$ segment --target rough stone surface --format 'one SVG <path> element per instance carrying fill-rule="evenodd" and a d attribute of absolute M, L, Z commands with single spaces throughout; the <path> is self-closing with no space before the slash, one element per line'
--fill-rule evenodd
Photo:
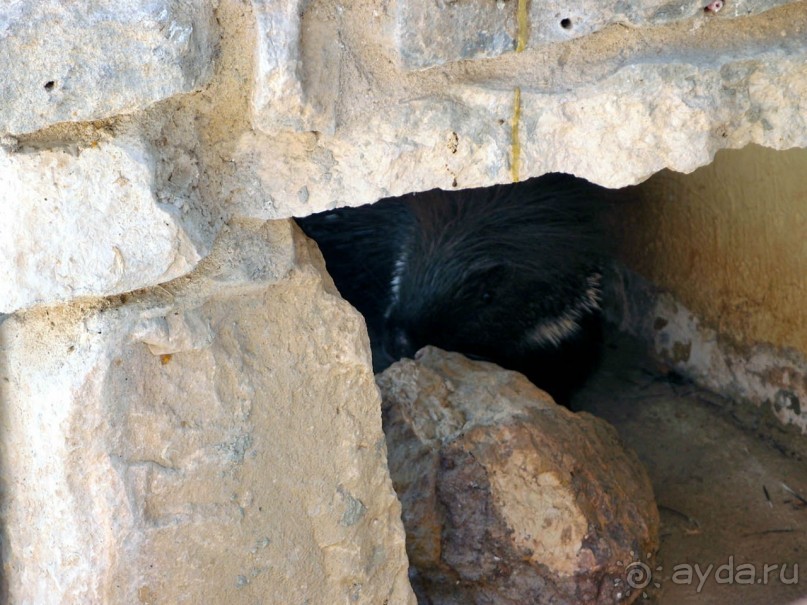
<path fill-rule="evenodd" d="M 391 475 L 402 504 L 410 562 L 418 570 L 413 582 L 423 602 L 439 604 L 496 603 L 609 604 L 631 602 L 641 595 L 625 583 L 633 561 L 645 562 L 658 548 L 658 514 L 647 474 L 634 454 L 623 449 L 612 426 L 587 414 L 575 414 L 559 406 L 520 375 L 427 346 L 414 360 L 401 360 L 377 377 L 382 394 Z"/>
<path fill-rule="evenodd" d="M 347 354 L 359 322 L 322 310 L 338 304 L 294 268 L 280 286 L 258 260 L 233 267 L 216 256 L 203 261 L 218 230 L 241 217 L 280 218 L 426 188 L 481 186 L 560 170 L 613 186 L 637 182 L 664 166 L 685 172 L 708 162 L 717 149 L 755 142 L 775 148 L 807 145 L 807 3 L 736 0 L 715 15 L 696 11 L 681 21 L 675 9 L 695 10 L 690 2 L 667 2 L 669 17 L 651 13 L 658 2 L 629 3 L 645 25 L 613 24 L 577 39 L 543 45 L 534 15 L 525 51 L 481 60 L 457 61 L 451 46 L 423 48 L 422 56 L 449 62 L 416 72 L 401 62 L 401 2 L 181 0 L 71 2 L 5 2 L 0 9 L 0 208 L 0 312 L 64 300 L 70 304 L 0 317 L 1 426 L 5 582 L 14 602 L 274 602 L 407 601 L 396 509 L 384 477 L 379 431 L 374 427 L 367 356 Z M 285 245 L 267 247 L 244 235 L 222 249 L 254 246 L 253 260 L 274 254 L 276 268 L 283 266 Z M 571 23 L 574 36 L 597 21 L 601 4 L 583 3 Z M 442 40 L 465 40 L 469 21 L 446 24 Z M 74 300 L 150 287 L 149 291 L 113 300 Z M 462 58 L 491 52 L 486 42 L 463 49 Z M 470 2 L 439 4 L 443 17 Z M 425 15 L 423 25 L 443 27 L 435 15 Z M 553 29 L 563 16 L 551 14 L 545 26 Z"/>
<path fill-rule="evenodd" d="M 300 46 L 339 44 L 338 92 L 326 112 L 333 111 L 333 131 L 291 132 L 300 125 L 272 134 L 243 132 L 231 154 L 238 169 L 222 183 L 233 212 L 264 218 L 302 215 L 340 205 L 356 205 L 417 189 L 474 187 L 557 171 L 570 172 L 610 187 L 636 183 L 665 166 L 686 173 L 709 162 L 718 149 L 755 143 L 780 149 L 807 145 L 807 66 L 807 4 L 794 3 L 741 19 L 710 18 L 704 14 L 665 26 L 628 28 L 616 24 L 578 40 L 542 46 L 488 60 L 460 61 L 413 73 L 400 67 L 392 43 L 395 16 L 387 4 L 357 3 L 329 11 L 329 1 L 304 14 Z M 296 72 L 307 98 L 331 98 L 334 89 L 329 78 L 316 78 L 314 67 L 304 67 L 318 55 L 301 51 L 302 65 Z M 256 81 L 268 81 L 272 75 L 263 62 L 256 63 Z M 262 121 L 262 131 L 271 132 L 271 126 Z"/>
<path fill-rule="evenodd" d="M 630 191 L 630 200 L 622 204 L 612 220 L 620 259 L 628 266 L 678 299 L 707 325 L 718 329 L 722 335 L 740 345 L 764 342 L 781 349 L 790 348 L 807 355 L 807 280 L 797 276 L 807 276 L 807 177 L 807 148 L 776 151 L 750 145 L 742 150 L 724 150 L 718 153 L 714 162 L 688 175 L 662 171 Z"/>
<path fill-rule="evenodd" d="M 283 130 L 306 131 L 329 131 L 333 129 L 335 97 L 339 84 L 338 80 L 341 49 L 332 26 L 328 21 L 309 16 L 304 24 L 303 17 L 309 4 L 308 0 L 252 0 L 257 30 L 257 81 L 252 94 L 254 127 L 269 133 Z M 308 16 L 318 11 L 317 4 L 313 2 Z M 306 46 L 302 47 L 304 25 Z"/>
<path fill-rule="evenodd" d="M 188 272 L 210 249 L 215 234 L 190 201 L 175 205 L 160 195 L 167 189 L 158 187 L 159 158 L 156 151 L 141 140 L 120 137 L 112 140 L 41 150 L 0 151 L 0 189 L 3 193 L 3 227 L 0 231 L 0 312 L 8 312 L 42 303 L 51 303 L 83 296 L 116 294 L 167 281 Z M 182 169 L 180 163 L 175 161 L 173 169 L 177 175 Z"/>
<path fill-rule="evenodd" d="M 654 352 L 665 364 L 710 389 L 733 399 L 740 399 L 769 407 L 782 423 L 795 425 L 807 435 L 807 360 L 799 351 L 762 344 L 739 346 L 712 328 L 705 325 L 688 309 L 667 292 L 658 290 L 637 274 L 623 267 L 616 267 L 612 278 L 606 281 L 611 287 L 604 297 L 610 302 L 608 313 L 621 330 L 634 334 L 649 344 Z"/>
<path fill-rule="evenodd" d="M 141 0 L 123 3 L 107 0 L 85 3 L 67 3 L 56 0 L 45 0 L 36 2 L 4 2 L 0 8 L 0 133 L 28 133 L 56 122 L 96 120 L 141 109 L 157 101 L 198 88 L 210 77 L 217 36 L 212 3 L 175 0 Z"/>
<path fill-rule="evenodd" d="M 756 14 L 787 2 L 787 0 L 736 0 L 724 3 L 719 10 L 705 10 L 706 3 L 701 0 L 646 0 L 642 2 L 625 2 L 621 0 L 582 0 L 572 3 L 549 0 L 534 0 L 525 4 L 525 17 L 520 31 L 517 13 L 523 0 L 503 1 L 474 0 L 463 2 L 435 2 L 428 0 L 408 0 L 397 3 L 396 21 L 401 62 L 408 68 L 425 68 L 456 60 L 498 56 L 517 49 L 519 38 L 523 38 L 523 49 L 543 44 L 563 42 L 592 34 L 612 24 L 635 27 L 647 27 L 705 16 L 726 18 Z"/>
<path fill-rule="evenodd" d="M 3 602 L 22 603 L 363 603 L 412 603 L 399 507 L 388 477 L 378 398 L 369 363 L 369 347 L 359 315 L 337 296 L 316 251 L 288 221 L 276 223 L 241 223 L 226 230 L 210 257 L 191 275 L 154 290 L 120 298 L 17 313 L 0 324 L 0 398 L 3 402 L 0 447 L 3 470 Z"/>

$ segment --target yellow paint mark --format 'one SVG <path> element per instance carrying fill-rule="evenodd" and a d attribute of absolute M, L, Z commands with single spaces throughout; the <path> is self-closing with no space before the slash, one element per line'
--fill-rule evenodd
<path fill-rule="evenodd" d="M 513 116 L 511 127 L 512 148 L 511 169 L 512 182 L 517 182 L 521 179 L 519 175 L 520 169 L 520 140 L 519 136 L 520 126 L 521 104 L 521 92 L 520 87 L 516 87 L 514 91 Z M 517 34 L 516 47 L 515 51 L 519 53 L 525 50 L 527 38 L 528 23 L 527 0 L 518 0 L 517 13 Z"/>
<path fill-rule="evenodd" d="M 162 365 L 166 365 L 170 362 L 172 358 L 172 354 L 164 354 L 160 356 L 160 361 Z"/>
<path fill-rule="evenodd" d="M 517 10 L 517 39 L 516 52 L 521 52 L 525 49 L 527 37 L 528 22 L 527 7 L 527 0 L 519 0 Z"/>
<path fill-rule="evenodd" d="M 512 182 L 517 182 L 521 179 L 519 178 L 520 160 L 520 140 L 519 136 L 521 108 L 521 92 L 520 87 L 516 87 L 514 91 L 513 114 L 511 128 L 511 144 L 512 148 L 511 169 Z"/>

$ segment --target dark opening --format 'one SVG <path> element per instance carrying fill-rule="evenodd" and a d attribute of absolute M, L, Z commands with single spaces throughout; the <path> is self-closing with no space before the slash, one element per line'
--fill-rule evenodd
<path fill-rule="evenodd" d="M 783 428 L 771 411 L 802 413 L 806 401 L 790 388 L 780 388 L 768 410 L 706 390 L 676 370 L 676 364 L 697 356 L 698 341 L 670 328 L 663 306 L 656 303 L 657 287 L 651 282 L 657 262 L 668 254 L 680 259 L 697 288 L 708 288 L 719 274 L 701 273 L 692 261 L 711 240 L 689 242 L 686 234 L 659 236 L 671 217 L 703 202 L 689 193 L 700 189 L 712 173 L 705 168 L 689 182 L 674 180 L 667 174 L 621 191 L 610 191 L 567 175 L 551 174 L 515 184 L 451 191 L 434 190 L 383 200 L 358 208 L 342 208 L 298 219 L 301 228 L 318 243 L 336 287 L 365 317 L 377 373 L 398 359 L 413 357 L 427 343 L 520 372 L 574 410 L 591 413 L 609 422 L 647 468 L 662 521 L 662 543 L 655 560 L 644 552 L 624 564 L 627 587 L 647 589 L 643 597 L 661 605 L 674 605 L 704 589 L 720 605 L 737 602 L 719 581 L 739 552 L 759 573 L 771 560 L 777 564 L 776 582 L 764 587 L 769 602 L 788 602 L 800 595 L 792 562 L 802 553 L 807 499 L 804 438 L 795 427 Z M 703 571 L 716 560 L 708 581 L 676 582 L 669 579 L 676 566 L 700 564 Z M 420 567 L 415 588 L 424 604 L 442 576 Z M 651 356 L 653 338 L 671 338 L 670 359 Z M 405 468 L 408 463 L 400 452 L 392 467 Z M 710 199 L 716 211 L 729 201 Z M 732 263 L 730 249 L 717 262 Z M 647 573 L 637 583 L 635 568 Z M 676 264 L 662 264 L 664 274 Z"/>

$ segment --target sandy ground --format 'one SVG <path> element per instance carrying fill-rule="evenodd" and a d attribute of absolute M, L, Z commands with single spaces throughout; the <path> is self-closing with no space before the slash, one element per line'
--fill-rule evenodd
<path fill-rule="evenodd" d="M 660 553 L 656 560 L 641 560 L 647 569 L 633 562 L 637 589 L 646 584 L 638 601 L 662 605 L 713 604 L 772 605 L 787 604 L 807 595 L 807 437 L 777 430 L 774 422 L 762 422 L 759 409 L 730 402 L 673 376 L 665 376 L 642 356 L 637 344 L 622 336 L 611 336 L 603 365 L 572 404 L 605 418 L 616 426 L 627 446 L 634 448 L 650 472 L 662 520 Z M 649 579 L 639 572 L 650 570 Z"/>

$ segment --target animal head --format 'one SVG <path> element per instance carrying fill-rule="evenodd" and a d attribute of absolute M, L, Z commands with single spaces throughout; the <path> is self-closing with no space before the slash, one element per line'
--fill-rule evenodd
<path fill-rule="evenodd" d="M 557 346 L 564 338 L 575 331 L 581 315 L 596 310 L 600 285 L 592 269 L 599 264 L 601 252 L 597 215 L 598 202 L 594 185 L 558 174 L 555 180 L 543 178 L 541 188 L 523 184 L 457 192 L 435 191 L 409 200 L 411 217 L 395 267 L 390 288 L 390 303 L 385 314 L 385 347 L 393 358 L 408 356 L 427 344 L 495 361 L 518 356 L 533 348 Z"/>

